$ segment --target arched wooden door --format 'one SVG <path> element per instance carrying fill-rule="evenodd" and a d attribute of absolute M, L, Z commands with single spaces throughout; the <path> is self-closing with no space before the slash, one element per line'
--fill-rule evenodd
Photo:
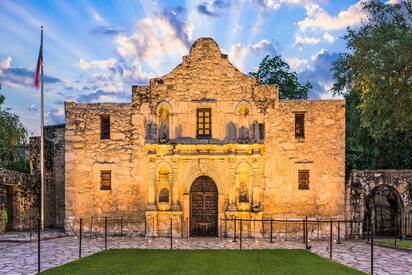
<path fill-rule="evenodd" d="M 217 236 L 218 230 L 218 193 L 216 185 L 213 180 L 209 177 L 205 176 L 199 176 L 193 183 L 191 187 L 190 194 L 190 236 Z"/>

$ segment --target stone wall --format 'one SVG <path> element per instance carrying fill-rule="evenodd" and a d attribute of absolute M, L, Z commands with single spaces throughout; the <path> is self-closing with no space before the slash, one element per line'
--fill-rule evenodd
<path fill-rule="evenodd" d="M 92 216 L 124 217 L 126 219 L 134 219 L 144 221 L 144 214 L 146 198 L 146 186 L 144 182 L 147 172 L 144 168 L 146 164 L 146 160 L 143 154 L 144 138 L 144 117 L 128 104 L 85 104 L 65 103 L 66 117 L 65 142 L 65 201 L 66 229 L 71 230 L 79 221 L 80 217 L 88 218 Z M 100 140 L 100 116 L 110 114 L 111 131 L 109 140 Z M 100 190 L 100 170 L 112 170 L 112 185 L 111 190 Z"/>
<path fill-rule="evenodd" d="M 64 133 L 65 127 L 64 123 L 59 125 L 44 126 L 45 142 L 45 150 L 44 154 L 45 166 L 45 204 L 44 208 L 45 212 L 44 223 L 44 227 L 56 227 L 63 226 L 64 222 L 64 198 L 65 180 L 64 175 L 65 167 L 64 152 L 65 148 L 64 139 Z M 37 186 L 40 186 L 40 137 L 31 137 L 29 141 L 30 161 L 30 174 L 36 182 Z"/>
<path fill-rule="evenodd" d="M 265 118 L 265 176 L 264 180 L 265 184 L 265 215 L 272 216 L 290 216 L 335 217 L 344 218 L 345 170 L 345 102 L 341 100 L 322 100 L 318 101 L 302 100 L 280 100 L 278 105 L 274 108 L 270 108 Z M 305 135 L 304 139 L 295 138 L 295 113 L 305 113 Z M 309 170 L 309 190 L 298 190 L 298 173 L 300 169 Z"/>
<path fill-rule="evenodd" d="M 31 187 L 32 183 L 28 174 L 2 169 L 0 167 L 0 233 L 5 230 L 18 229 L 16 230 L 28 229 L 30 225 L 30 220 L 35 216 L 35 208 L 33 205 L 33 190 Z"/>

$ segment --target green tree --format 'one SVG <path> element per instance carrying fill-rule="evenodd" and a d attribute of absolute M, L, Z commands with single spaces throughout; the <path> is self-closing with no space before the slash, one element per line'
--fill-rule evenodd
<path fill-rule="evenodd" d="M 19 171 L 28 172 L 27 140 L 27 132 L 26 130 L 20 121 L 18 116 L 12 113 L 8 109 L 3 106 L 5 100 L 4 96 L 0 94 L 0 167 L 2 168 Z"/>
<path fill-rule="evenodd" d="M 347 168 L 412 168 L 412 162 L 412 4 L 410 0 L 401 2 L 397 4 L 386 4 L 381 1 L 374 0 L 363 3 L 363 10 L 368 14 L 368 19 L 365 24 L 356 30 L 348 28 L 345 38 L 349 53 L 342 54 L 335 64 L 333 69 L 335 81 L 332 91 L 336 94 L 344 95 L 347 101 Z"/>
<path fill-rule="evenodd" d="M 258 72 L 250 72 L 249 75 L 258 78 L 262 84 L 277 84 L 279 87 L 280 99 L 308 99 L 308 93 L 312 86 L 308 81 L 303 85 L 299 84 L 296 72 L 291 71 L 289 66 L 286 62 L 282 60 L 281 56 L 279 55 L 272 57 L 271 58 L 268 54 L 261 62 L 257 71 Z"/>

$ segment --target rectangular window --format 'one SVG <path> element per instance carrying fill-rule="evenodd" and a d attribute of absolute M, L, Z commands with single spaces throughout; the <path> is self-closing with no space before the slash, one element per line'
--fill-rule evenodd
<path fill-rule="evenodd" d="M 304 114 L 302 113 L 298 113 L 296 114 L 295 115 L 295 137 L 298 138 L 303 138 L 305 137 L 304 126 Z"/>
<path fill-rule="evenodd" d="M 301 190 L 309 190 L 309 170 L 299 170 L 298 173 L 298 189 Z"/>
<path fill-rule="evenodd" d="M 197 109 L 197 138 L 200 139 L 207 139 L 211 138 L 211 109 L 209 108 L 200 108 L 202 109 Z"/>
<path fill-rule="evenodd" d="M 101 180 L 100 190 L 111 190 L 111 171 L 109 170 L 101 170 L 100 180 Z"/>
<path fill-rule="evenodd" d="M 101 139 L 110 139 L 110 116 L 106 115 L 102 116 L 101 117 L 101 135 Z"/>

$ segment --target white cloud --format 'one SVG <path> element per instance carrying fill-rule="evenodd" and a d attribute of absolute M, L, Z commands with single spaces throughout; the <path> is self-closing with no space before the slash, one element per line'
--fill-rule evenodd
<path fill-rule="evenodd" d="M 331 44 L 335 42 L 335 40 L 336 40 L 334 36 L 327 32 L 326 31 L 323 35 L 323 39 L 327 42 Z"/>
<path fill-rule="evenodd" d="M 149 66 L 159 74 L 165 72 L 162 67 L 162 63 L 169 61 L 177 62 L 181 56 L 187 54 L 189 45 L 189 40 L 191 40 L 192 26 L 189 22 L 185 22 L 182 26 L 177 26 L 167 17 L 160 14 L 159 16 L 147 17 L 138 22 L 135 30 L 133 34 L 129 36 L 122 35 L 118 35 L 115 40 L 117 47 L 117 53 L 124 58 L 131 60 L 139 60 L 143 59 Z"/>
<path fill-rule="evenodd" d="M 93 8 L 90 8 L 92 15 L 96 22 L 100 24 L 107 25 L 107 23 L 105 19 Z"/>
<path fill-rule="evenodd" d="M 286 58 L 286 61 L 289 65 L 293 71 L 300 72 L 304 70 L 309 68 L 308 62 L 309 61 L 305 59 L 301 59 L 293 57 L 291 58 Z"/>
<path fill-rule="evenodd" d="M 245 70 L 245 63 L 248 56 L 253 55 L 260 55 L 273 54 L 274 50 L 272 45 L 267 39 L 263 39 L 255 44 L 250 45 L 246 46 L 240 43 L 233 44 L 229 51 L 229 59 L 235 66 L 241 70 Z"/>
<path fill-rule="evenodd" d="M 306 5 L 307 17 L 303 20 L 298 22 L 299 29 L 302 31 L 309 29 L 319 29 L 327 31 L 334 30 L 338 30 L 343 29 L 349 26 L 355 26 L 361 24 L 366 17 L 366 13 L 362 10 L 362 6 L 361 2 L 356 2 L 358 3 L 352 5 L 346 10 L 342 11 L 336 16 L 332 16 L 325 11 L 316 4 Z"/>
<path fill-rule="evenodd" d="M 95 60 L 88 62 L 85 59 L 81 58 L 80 58 L 79 62 L 79 66 L 82 70 L 97 69 L 103 70 L 112 68 L 116 65 L 117 61 L 113 58 L 111 58 L 103 60 Z"/>
<path fill-rule="evenodd" d="M 264 7 L 268 9 L 275 10 L 279 9 L 282 5 L 282 4 L 297 5 L 304 5 L 311 1 L 305 0 L 262 0 L 264 1 L 260 1 L 260 4 L 264 6 Z"/>
<path fill-rule="evenodd" d="M 314 45 L 320 43 L 321 40 L 319 38 L 311 37 L 306 37 L 300 34 L 296 34 L 295 37 L 295 44 L 293 45 L 301 47 L 306 44 L 310 45 Z"/>
<path fill-rule="evenodd" d="M 10 68 L 12 59 L 9 55 L 8 57 L 7 57 L 3 60 L 0 62 L 0 71 L 3 70 Z"/>
<path fill-rule="evenodd" d="M 319 56 L 321 56 L 328 53 L 326 49 L 322 48 L 319 52 L 312 55 L 311 58 L 312 62 L 316 62 L 318 60 Z"/>

